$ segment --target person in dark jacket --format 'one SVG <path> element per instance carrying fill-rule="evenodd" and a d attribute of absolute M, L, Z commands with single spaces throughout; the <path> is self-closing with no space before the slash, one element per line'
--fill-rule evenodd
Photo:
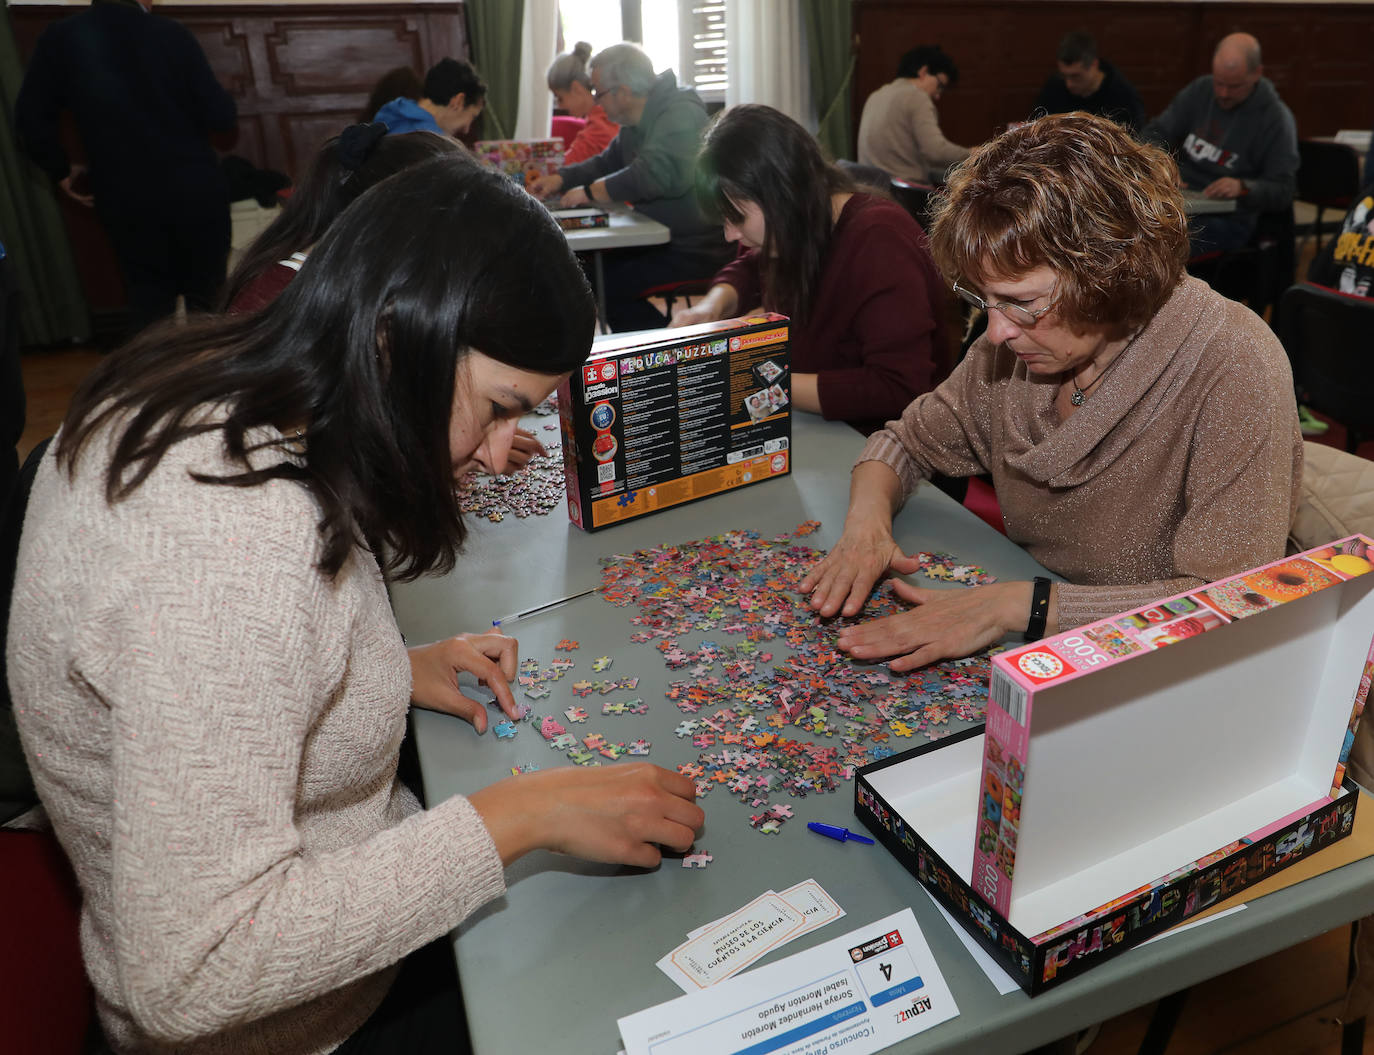
<path fill-rule="evenodd" d="M 1145 122 L 1145 112 L 1142 100 L 1134 87 L 1114 65 L 1099 56 L 1096 42 L 1092 35 L 1081 29 L 1065 34 L 1060 43 L 1057 54 L 1058 73 L 1050 77 L 1041 89 L 1033 108 L 1034 113 L 1055 114 L 1082 111 L 1106 117 L 1137 132 Z"/>
<path fill-rule="evenodd" d="M 708 115 L 695 90 L 679 88 L 672 70 L 655 75 L 650 59 L 637 45 L 621 43 L 604 49 L 591 59 L 590 74 L 595 99 L 621 131 L 602 153 L 533 182 L 529 190 L 542 199 L 561 191 L 563 207 L 624 202 L 670 228 L 671 240 L 667 245 L 608 253 L 604 265 L 608 323 L 614 331 L 663 327 L 667 320 L 638 294 L 657 284 L 689 279 L 707 279 L 731 257 L 720 226 L 707 219 L 694 195 L 695 161 Z"/>
<path fill-rule="evenodd" d="M 1236 211 L 1192 217 L 1192 253 L 1240 248 L 1248 243 L 1255 233 L 1259 213 L 1290 208 L 1295 190 L 1299 160 L 1295 119 L 1263 72 L 1259 42 L 1251 34 L 1235 33 L 1223 38 L 1214 52 L 1211 75 L 1199 77 L 1180 91 L 1163 113 L 1146 124 L 1142 136 L 1175 152 L 1184 186 L 1209 198 L 1236 200 Z"/>
<path fill-rule="evenodd" d="M 40 35 L 16 103 L 16 123 L 23 148 L 69 197 L 94 209 L 109 235 L 127 288 L 130 314 L 136 329 L 171 312 L 180 293 L 191 309 L 209 308 L 224 278 L 230 242 L 228 191 L 209 134 L 234 128 L 236 103 L 218 82 L 193 34 L 178 22 L 151 14 L 135 0 L 93 0 L 89 9 L 51 25 Z M 59 135 L 59 118 L 64 109 L 73 116 L 90 168 L 71 162 Z"/>

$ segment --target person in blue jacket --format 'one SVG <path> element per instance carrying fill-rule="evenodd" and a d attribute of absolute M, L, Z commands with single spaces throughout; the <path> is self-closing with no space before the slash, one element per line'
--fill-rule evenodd
<path fill-rule="evenodd" d="M 138 0 L 94 0 L 86 10 L 51 25 L 40 35 L 16 102 L 15 116 L 21 147 L 75 202 L 94 208 L 112 243 L 127 289 L 129 310 L 135 329 L 172 312 L 179 293 L 191 309 L 209 309 L 224 278 L 230 244 L 229 192 L 209 136 L 234 129 L 236 103 L 218 82 L 197 40 L 183 24 L 150 13 Z M 71 113 L 87 158 L 86 165 L 73 163 L 62 143 L 58 124 L 63 110 Z"/>
<path fill-rule="evenodd" d="M 401 95 L 379 108 L 373 120 L 385 124 L 391 135 L 417 131 L 428 131 L 452 137 L 466 133 L 485 105 L 487 86 L 470 63 L 460 59 L 445 58 L 432 67 L 425 75 L 422 97 L 417 101 Z"/>

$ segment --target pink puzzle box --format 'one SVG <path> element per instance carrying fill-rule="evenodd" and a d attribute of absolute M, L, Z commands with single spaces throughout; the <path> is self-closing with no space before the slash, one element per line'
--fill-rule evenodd
<path fill-rule="evenodd" d="M 1345 776 L 1345 763 L 1374 668 L 1374 539 L 1353 536 L 1117 616 L 994 656 L 985 726 L 885 759 L 859 771 L 855 813 L 1032 995 L 1061 983 L 1351 833 L 1359 790 Z"/>

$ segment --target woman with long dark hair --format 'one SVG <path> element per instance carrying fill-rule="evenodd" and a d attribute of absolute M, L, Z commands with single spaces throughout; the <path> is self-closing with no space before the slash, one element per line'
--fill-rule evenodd
<path fill-rule="evenodd" d="M 792 399 L 797 407 L 872 431 L 932 385 L 934 362 L 944 344 L 944 291 L 919 224 L 891 200 L 860 190 L 842 171 L 827 162 L 814 138 L 796 122 L 768 106 L 742 104 L 725 112 L 706 132 L 699 162 L 699 195 L 723 219 L 726 239 L 740 243 L 739 257 L 716 275 L 707 297 L 674 315 L 673 326 L 725 318 L 761 307 L 791 316 Z"/>
<path fill-rule="evenodd" d="M 277 218 L 255 238 L 238 261 L 221 294 L 219 309 L 235 312 L 256 311 L 272 301 L 295 276 L 309 251 L 350 203 L 384 179 L 434 156 L 469 154 L 457 141 L 427 131 L 388 135 L 385 123 L 354 124 L 326 142 L 312 163 L 308 176 L 294 191 Z"/>
<path fill-rule="evenodd" d="M 81 883 L 83 952 L 106 1035 L 117 1051 L 215 1052 L 451 1051 L 462 1027 L 439 1012 L 414 957 L 504 890 L 503 867 L 535 847 L 646 867 L 659 861 L 659 844 L 685 849 L 703 818 L 689 779 L 650 765 L 532 772 L 423 809 L 397 777 L 398 754 L 411 701 L 486 725 L 484 707 L 461 694 L 457 672 L 477 675 L 511 714 L 516 644 L 499 634 L 471 635 L 407 651 L 389 609 L 383 573 L 404 579 L 451 568 L 465 534 L 453 483 L 471 464 L 499 465 L 518 418 L 583 361 L 594 329 L 593 299 L 562 234 L 541 205 L 500 175 L 448 156 L 413 167 L 367 192 L 336 221 L 283 294 L 262 312 L 152 329 L 102 363 L 79 391 L 34 484 L 23 535 L 7 645 L 17 721 L 38 790 Z"/>

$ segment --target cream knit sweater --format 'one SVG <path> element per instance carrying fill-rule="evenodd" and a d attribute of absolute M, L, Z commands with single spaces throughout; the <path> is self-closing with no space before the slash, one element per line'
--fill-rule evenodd
<path fill-rule="evenodd" d="M 217 431 L 177 445 L 133 496 L 111 507 L 104 499 L 107 435 L 89 441 L 72 482 L 48 458 L 40 469 L 25 522 L 8 641 L 9 669 L 21 737 L 43 801 L 82 886 L 82 948 L 107 1036 L 116 1050 L 289 1054 L 329 1052 L 362 1024 L 384 996 L 400 958 L 447 931 L 505 889 L 501 862 L 489 834 L 466 799 L 452 798 L 425 812 L 395 777 L 409 697 L 410 668 L 374 558 L 357 551 L 333 581 L 318 572 L 318 508 L 302 486 L 282 481 L 247 489 L 195 483 L 187 470 L 226 473 Z"/>

